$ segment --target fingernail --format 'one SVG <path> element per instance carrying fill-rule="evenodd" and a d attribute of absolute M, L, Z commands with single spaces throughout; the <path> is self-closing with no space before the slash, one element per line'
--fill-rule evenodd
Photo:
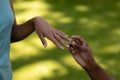
<path fill-rule="evenodd" d="M 60 47 L 60 49 L 64 49 L 64 47 Z"/>
<path fill-rule="evenodd" d="M 44 45 L 45 49 L 47 46 L 45 43 Z"/>
<path fill-rule="evenodd" d="M 69 48 L 69 45 L 66 45 L 67 48 Z"/>
<path fill-rule="evenodd" d="M 75 41 L 73 41 L 72 44 L 75 45 Z"/>

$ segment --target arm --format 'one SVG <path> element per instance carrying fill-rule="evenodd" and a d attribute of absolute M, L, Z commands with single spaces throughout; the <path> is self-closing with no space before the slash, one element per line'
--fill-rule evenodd
<path fill-rule="evenodd" d="M 19 26 L 16 22 L 16 18 L 14 21 L 14 22 L 11 35 L 11 42 L 15 42 L 23 39 L 30 35 L 33 31 L 36 31 L 44 46 L 45 48 L 47 45 L 47 43 L 44 37 L 46 37 L 52 41 L 56 46 L 62 49 L 64 45 L 66 47 L 67 47 L 69 46 L 65 43 L 64 39 L 65 40 L 69 41 L 70 40 L 68 36 L 69 35 L 67 35 L 61 31 L 54 28 L 46 22 L 43 18 L 39 17 L 35 17 L 22 24 L 19 24 Z M 12 4 L 12 0 L 10 0 L 12 11 L 13 9 L 13 14 L 14 12 L 13 6 Z"/>
<path fill-rule="evenodd" d="M 85 70 L 88 74 L 92 80 L 115 80 L 105 72 L 104 69 L 103 69 L 98 65 L 93 57 L 92 52 L 87 43 L 87 42 L 80 37 L 78 36 L 73 36 L 71 41 L 70 44 L 70 48 L 69 49 L 74 58 L 79 65 L 81 65 L 82 68 L 85 69 Z"/>
<path fill-rule="evenodd" d="M 96 63 L 94 64 L 93 64 L 88 67 L 84 67 L 84 68 L 88 74 L 91 78 L 93 80 L 115 80 L 113 78 L 104 71 L 104 69 L 103 69 Z"/>

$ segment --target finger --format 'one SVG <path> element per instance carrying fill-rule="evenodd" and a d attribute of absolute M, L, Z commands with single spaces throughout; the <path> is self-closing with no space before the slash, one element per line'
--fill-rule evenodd
<path fill-rule="evenodd" d="M 64 39 L 68 41 L 72 41 L 71 40 L 68 35 L 63 32 L 59 30 L 57 30 L 56 34 L 57 34 L 63 38 Z"/>
<path fill-rule="evenodd" d="M 75 56 L 77 53 L 77 51 L 73 48 L 71 48 L 70 51 L 73 56 Z"/>
<path fill-rule="evenodd" d="M 65 42 L 59 35 L 55 34 L 54 36 L 57 41 L 59 41 L 59 43 L 61 43 L 64 47 L 68 48 L 69 46 L 69 45 L 65 43 Z"/>
<path fill-rule="evenodd" d="M 72 46 L 76 46 L 74 45 L 78 44 L 74 41 L 72 41 L 71 44 Z"/>
<path fill-rule="evenodd" d="M 84 46 L 82 45 L 77 44 L 75 41 L 71 41 L 70 47 L 71 45 L 73 49 L 74 48 L 76 50 L 83 50 Z"/>
<path fill-rule="evenodd" d="M 44 37 L 42 33 L 38 33 L 40 34 L 38 35 L 42 43 L 45 48 L 47 47 L 47 42 Z"/>
<path fill-rule="evenodd" d="M 53 37 L 48 37 L 48 39 L 50 39 L 58 48 L 63 49 L 64 49 L 57 40 Z"/>
<path fill-rule="evenodd" d="M 77 42 L 78 41 L 81 45 L 84 41 L 83 38 L 80 36 L 72 36 L 72 39 L 76 41 Z"/>
<path fill-rule="evenodd" d="M 74 46 L 76 45 L 75 41 L 71 40 L 69 43 L 69 48 L 72 48 L 70 47 L 75 48 Z"/>
<path fill-rule="evenodd" d="M 71 49 L 71 53 L 74 57 L 75 55 L 80 53 L 81 52 L 73 48 Z"/>
<path fill-rule="evenodd" d="M 72 54 L 75 55 L 75 51 L 72 51 Z"/>
<path fill-rule="evenodd" d="M 79 40 L 84 39 L 82 37 L 77 35 L 73 35 L 72 38 L 73 39 L 78 39 Z"/>
<path fill-rule="evenodd" d="M 73 50 L 74 49 L 75 51 L 75 47 L 76 43 L 74 41 L 70 41 L 69 44 L 69 49 Z"/>
<path fill-rule="evenodd" d="M 88 44 L 81 36 L 77 36 L 76 35 L 72 36 L 72 39 L 75 40 L 76 43 L 82 45 L 88 45 Z"/>
<path fill-rule="evenodd" d="M 70 52 L 74 54 L 76 54 L 78 51 L 75 47 L 74 48 L 71 42 L 69 49 Z"/>
<path fill-rule="evenodd" d="M 72 47 L 69 47 L 70 52 L 71 51 L 75 49 L 71 46 Z"/>
<path fill-rule="evenodd" d="M 80 51 L 84 51 L 88 49 L 88 47 L 83 45 L 75 45 L 74 48 L 80 50 Z"/>

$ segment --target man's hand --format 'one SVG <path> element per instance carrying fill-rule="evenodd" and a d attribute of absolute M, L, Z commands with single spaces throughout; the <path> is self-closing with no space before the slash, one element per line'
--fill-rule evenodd
<path fill-rule="evenodd" d="M 71 53 L 75 59 L 78 64 L 82 66 L 85 71 L 87 72 L 91 79 L 92 80 L 115 80 L 105 72 L 104 69 L 103 69 L 98 65 L 94 59 L 91 51 L 89 47 L 87 42 L 82 38 L 79 36 L 73 36 L 71 42 L 70 40 L 70 44 L 68 45 L 70 45 L 69 49 Z"/>
<path fill-rule="evenodd" d="M 78 36 L 73 36 L 71 42 L 70 40 L 70 44 L 68 45 L 70 45 L 69 49 L 73 56 L 77 62 L 79 64 L 83 67 L 89 67 L 90 65 L 95 63 L 95 61 L 93 57 L 92 53 L 88 45 L 88 44 L 82 37 Z"/>

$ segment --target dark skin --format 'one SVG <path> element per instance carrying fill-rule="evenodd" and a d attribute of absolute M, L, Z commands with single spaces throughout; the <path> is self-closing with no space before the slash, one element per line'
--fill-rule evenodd
<path fill-rule="evenodd" d="M 88 45 L 88 44 L 82 37 L 78 36 L 73 36 L 71 42 L 70 40 L 70 44 L 68 45 L 70 45 L 69 50 L 76 61 L 88 74 L 92 80 L 114 80 L 111 76 L 106 73 L 103 68 L 100 67 L 95 60 L 92 54 L 92 52 Z"/>

